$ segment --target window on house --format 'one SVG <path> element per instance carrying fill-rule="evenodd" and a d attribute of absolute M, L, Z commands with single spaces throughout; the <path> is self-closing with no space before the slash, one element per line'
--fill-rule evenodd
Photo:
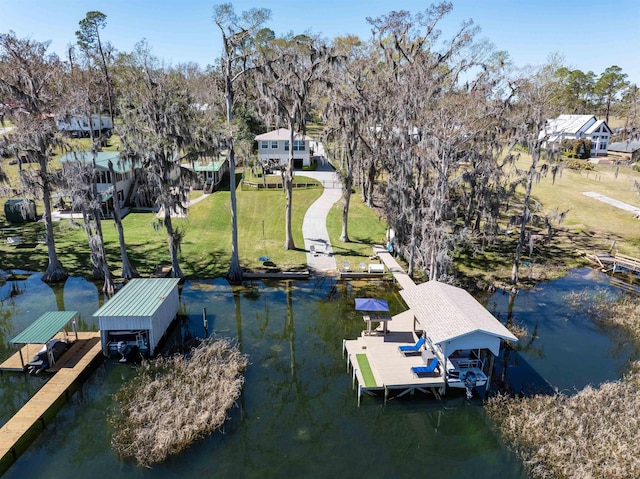
<path fill-rule="evenodd" d="M 285 151 L 289 151 L 289 148 L 290 144 L 289 140 L 285 140 Z M 294 150 L 295 148 L 295 143 L 294 145 Z"/>
<path fill-rule="evenodd" d="M 120 190 L 117 193 L 117 198 L 119 202 L 123 202 L 124 200 L 124 191 Z"/>
<path fill-rule="evenodd" d="M 265 140 L 262 140 L 260 146 L 261 149 L 268 149 L 269 147 L 269 141 Z"/>
<path fill-rule="evenodd" d="M 294 143 L 294 151 L 305 151 L 305 144 L 303 140 L 295 140 Z"/>
<path fill-rule="evenodd" d="M 278 147 L 278 141 L 274 140 L 272 140 L 271 143 L 271 148 L 273 149 L 277 149 Z"/>
<path fill-rule="evenodd" d="M 104 171 L 100 172 L 97 178 L 97 183 L 104 184 L 110 184 L 111 182 L 111 177 L 110 172 L 107 172 Z"/>

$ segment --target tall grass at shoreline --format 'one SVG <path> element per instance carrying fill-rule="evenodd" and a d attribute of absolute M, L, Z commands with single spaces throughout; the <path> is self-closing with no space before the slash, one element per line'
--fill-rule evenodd
<path fill-rule="evenodd" d="M 227 412 L 236 402 L 240 395 L 244 382 L 244 372 L 248 364 L 248 357 L 242 353 L 226 339 L 218 340 L 209 339 L 192 349 L 189 358 L 180 353 L 167 358 L 159 357 L 151 361 L 146 361 L 139 367 L 136 377 L 126 383 L 116 395 L 115 407 L 108 418 L 113 429 L 112 446 L 121 457 L 135 459 L 140 466 L 149 467 L 181 452 L 194 442 L 220 428 L 227 419 Z"/>
<path fill-rule="evenodd" d="M 629 371 L 621 380 L 605 383 L 596 388 L 589 386 L 572 396 L 558 394 L 551 396 L 539 395 L 528 398 L 516 398 L 500 395 L 490 399 L 485 410 L 496 423 L 501 434 L 513 451 L 520 457 L 532 478 L 619 478 L 640 477 L 640 460 L 637 456 L 637 448 L 640 443 L 640 419 L 637 413 L 640 408 L 640 362 L 634 362 Z M 586 291 L 567 295 L 567 301 L 575 305 L 582 305 L 592 319 L 602 324 L 625 329 L 631 341 L 640 342 L 640 298 L 626 295 L 616 299 L 609 298 L 603 293 L 597 293 L 595 298 L 586 298 Z"/>

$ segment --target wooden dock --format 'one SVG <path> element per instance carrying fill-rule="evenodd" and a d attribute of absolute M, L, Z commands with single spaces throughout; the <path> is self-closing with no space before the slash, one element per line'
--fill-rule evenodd
<path fill-rule="evenodd" d="M 354 340 L 343 340 L 343 353 L 346 358 L 347 368 L 352 370 L 353 387 L 357 389 L 358 406 L 363 392 L 368 394 L 378 391 L 384 392 L 384 401 L 386 402 L 391 392 L 396 391 L 398 397 L 418 391 L 425 393 L 432 393 L 436 398 L 443 392 L 446 384 L 443 367 L 439 372 L 427 377 L 419 377 L 412 373 L 411 367 L 425 365 L 421 352 L 404 354 L 398 350 L 398 346 L 415 344 L 417 337 L 413 332 L 415 329 L 413 313 L 409 310 L 394 316 L 387 326 L 388 334 L 383 334 L 382 327 L 378 328 L 375 335 L 364 335 Z M 363 369 L 363 357 L 366 357 L 367 376 Z"/>
<path fill-rule="evenodd" d="M 599 267 L 602 271 L 607 272 L 611 271 L 614 273 L 617 271 L 621 271 L 625 270 L 636 273 L 640 273 L 640 259 L 630 256 L 617 253 L 613 255 L 606 253 L 598 253 L 596 254 L 585 254 L 586 257 L 595 265 Z"/>
<path fill-rule="evenodd" d="M 391 254 L 382 246 L 374 246 L 374 254 L 383 262 L 390 273 L 391 273 L 402 289 L 416 286 L 415 282 L 411 278 L 402 268 Z"/>
<path fill-rule="evenodd" d="M 78 332 L 79 338 L 72 346 L 60 359 L 54 368 L 56 372 L 12 418 L 0 429 L 0 474 L 4 473 L 7 469 L 28 446 L 33 437 L 44 428 L 46 424 L 69 398 L 85 378 L 86 374 L 97 361 L 102 358 L 102 351 L 99 332 L 85 333 Z M 30 345 L 34 355 L 42 345 Z M 20 366 L 19 352 L 13 356 L 15 362 Z M 28 357 L 26 362 L 32 358 Z M 7 364 L 8 360 L 2 364 Z"/>

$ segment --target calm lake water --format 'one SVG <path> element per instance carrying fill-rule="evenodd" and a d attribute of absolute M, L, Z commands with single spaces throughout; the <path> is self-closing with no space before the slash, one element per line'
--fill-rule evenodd
<path fill-rule="evenodd" d="M 244 392 L 223 431 L 197 443 L 181 455 L 148 471 L 116 458 L 109 445 L 111 431 L 105 418 L 112 404 L 111 395 L 134 374 L 131 366 L 109 361 L 103 363 L 24 454 L 4 473 L 7 478 L 43 477 L 52 478 L 85 477 L 100 478 L 177 477 L 270 478 L 293 477 L 388 478 L 392 477 L 477 478 L 526 478 L 519 462 L 504 446 L 478 400 L 466 401 L 463 391 L 443 401 L 413 398 L 394 400 L 383 406 L 381 398 L 364 397 L 360 409 L 341 352 L 342 339 L 356 337 L 363 327 L 361 316 L 353 310 L 354 297 L 375 296 L 387 299 L 394 314 L 406 309 L 392 284 L 340 282 L 325 278 L 289 283 L 252 282 L 241 288 L 231 288 L 225 280 L 187 281 L 181 292 L 181 312 L 185 314 L 172 331 L 166 348 L 192 337 L 203 336 L 202 310 L 206 307 L 211 335 L 236 338 L 242 351 L 251 357 Z M 533 290 L 517 294 L 510 315 L 534 334 L 503 360 L 509 387 L 517 391 L 560 389 L 570 393 L 589 384 L 618 379 L 626 369 L 629 359 L 637 357 L 637 351 L 620 336 L 608 333 L 567 306 L 563 298 L 567 292 L 608 288 L 608 277 L 588 269 L 579 269 L 562 279 L 543 284 Z M 105 300 L 94 283 L 71 277 L 63 287 L 49 287 L 35 273 L 28 280 L 6 283 L 0 290 L 0 360 L 10 355 L 9 340 L 47 310 L 79 310 L 81 330 L 97 330 L 97 324 L 92 315 Z M 47 378 L 5 373 L 0 379 L 0 425 L 5 423 Z M 499 291 L 486 300 L 487 308 L 505 322 L 509 314 L 509 296 Z M 21 291 L 9 298 L 12 287 Z"/>

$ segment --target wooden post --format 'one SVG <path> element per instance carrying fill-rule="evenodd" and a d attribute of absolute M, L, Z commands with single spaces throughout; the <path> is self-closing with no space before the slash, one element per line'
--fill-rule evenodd
<path fill-rule="evenodd" d="M 203 310 L 203 322 L 205 335 L 205 339 L 209 337 L 208 326 L 207 315 L 206 311 L 206 307 L 204 307 Z"/>

